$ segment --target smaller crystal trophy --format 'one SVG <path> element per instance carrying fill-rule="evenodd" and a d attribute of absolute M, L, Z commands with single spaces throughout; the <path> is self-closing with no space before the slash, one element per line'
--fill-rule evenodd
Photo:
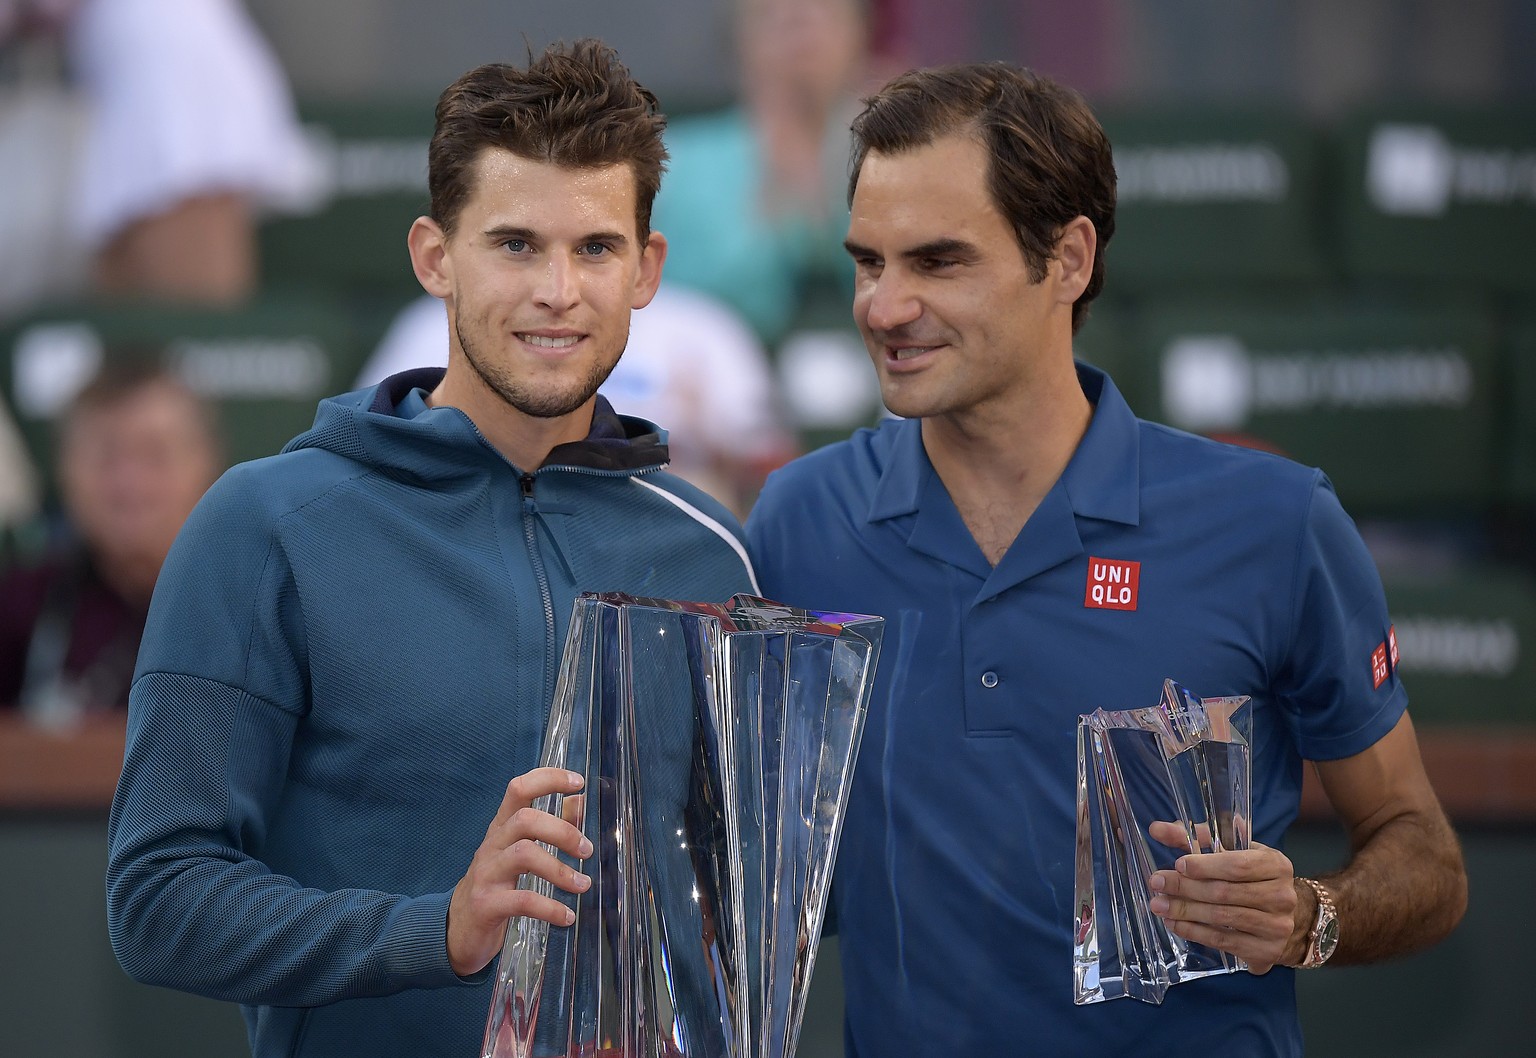
<path fill-rule="evenodd" d="M 1246 969 L 1246 963 L 1231 954 L 1175 936 L 1149 908 L 1149 880 L 1154 872 L 1171 868 L 1183 854 L 1248 849 L 1251 813 L 1251 711 L 1248 696 L 1198 699 L 1172 680 L 1166 680 L 1158 706 L 1110 712 L 1101 709 L 1079 718 L 1074 945 L 1074 1002 L 1083 1005 L 1127 996 L 1160 1005 L 1169 987 L 1182 982 Z M 1155 821 L 1175 822 L 1184 829 L 1183 847 L 1169 847 L 1150 838 L 1148 827 Z"/>

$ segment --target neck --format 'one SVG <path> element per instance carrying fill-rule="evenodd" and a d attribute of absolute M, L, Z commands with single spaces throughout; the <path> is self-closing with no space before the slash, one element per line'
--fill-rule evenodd
<path fill-rule="evenodd" d="M 562 444 L 583 439 L 590 433 L 596 398 L 592 397 L 574 411 L 560 417 L 548 418 L 532 416 L 513 407 L 477 379 L 472 382 L 465 380 L 450 368 L 439 385 L 426 398 L 429 407 L 456 407 L 466 414 L 489 444 L 518 469 L 530 472 L 542 466 L 552 449 Z"/>
<path fill-rule="evenodd" d="M 922 438 L 926 454 L 988 560 L 996 563 L 1067 467 L 1091 421 L 1093 409 L 1082 390 L 1070 358 L 1063 358 L 1062 365 L 1035 380 L 1026 396 L 1002 406 L 974 409 L 963 414 L 925 418 L 922 422 Z"/>

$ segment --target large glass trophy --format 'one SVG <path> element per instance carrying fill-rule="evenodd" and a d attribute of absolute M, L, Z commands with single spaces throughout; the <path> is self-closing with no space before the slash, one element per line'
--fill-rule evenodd
<path fill-rule="evenodd" d="M 1074 1001 L 1081 1005 L 1127 996 L 1158 1005 L 1173 984 L 1246 969 L 1245 962 L 1225 952 L 1175 936 L 1148 907 L 1150 877 L 1186 854 L 1248 848 L 1251 813 L 1251 711 L 1248 697 L 1198 699 L 1170 679 L 1155 707 L 1109 712 L 1102 710 L 1080 717 L 1078 729 L 1077 824 L 1075 862 Z M 1149 837 L 1149 825 L 1157 820 L 1178 824 L 1182 833 L 1178 846 L 1165 845 Z"/>
<path fill-rule="evenodd" d="M 521 884 L 567 904 L 576 916 L 569 928 L 514 918 L 501 954 L 482 1058 L 597 1058 L 791 1058 L 798 1039 L 848 790 L 884 626 L 880 618 L 797 610 L 745 595 L 720 606 L 589 593 L 576 601 L 541 761 L 585 776 L 583 793 L 542 799 L 538 807 L 578 824 L 595 849 L 585 862 L 556 854 L 593 880 L 587 892 L 573 895 L 533 877 Z"/>

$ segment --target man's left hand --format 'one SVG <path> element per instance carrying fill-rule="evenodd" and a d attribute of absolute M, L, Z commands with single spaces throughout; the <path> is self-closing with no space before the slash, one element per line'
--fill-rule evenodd
<path fill-rule="evenodd" d="M 1153 895 L 1149 906 L 1177 936 L 1230 953 L 1244 960 L 1253 974 L 1264 974 L 1275 965 L 1285 963 L 1292 948 L 1298 899 L 1291 860 L 1279 851 L 1254 841 L 1249 849 L 1185 855 L 1177 860 L 1174 869 L 1157 871 L 1148 882 Z M 1158 822 L 1148 827 L 1152 839 L 1174 847 L 1187 846 L 1186 834 L 1178 824 Z"/>

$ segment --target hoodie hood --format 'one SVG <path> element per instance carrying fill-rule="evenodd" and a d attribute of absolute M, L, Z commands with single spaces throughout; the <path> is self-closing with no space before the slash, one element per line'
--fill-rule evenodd
<path fill-rule="evenodd" d="M 510 463 L 487 442 L 466 414 L 454 407 L 427 408 L 415 391 L 431 392 L 441 381 L 445 368 L 417 368 L 388 377 L 377 386 L 322 400 L 313 426 L 284 446 L 285 453 L 315 447 L 396 476 L 425 481 L 456 478 L 484 472 L 488 464 L 504 467 Z M 664 430 L 646 420 L 617 414 L 601 394 L 597 396 L 588 437 L 554 447 L 541 468 L 517 468 L 521 473 L 549 468 L 573 467 L 617 473 L 640 473 L 664 467 L 670 461 Z"/>

